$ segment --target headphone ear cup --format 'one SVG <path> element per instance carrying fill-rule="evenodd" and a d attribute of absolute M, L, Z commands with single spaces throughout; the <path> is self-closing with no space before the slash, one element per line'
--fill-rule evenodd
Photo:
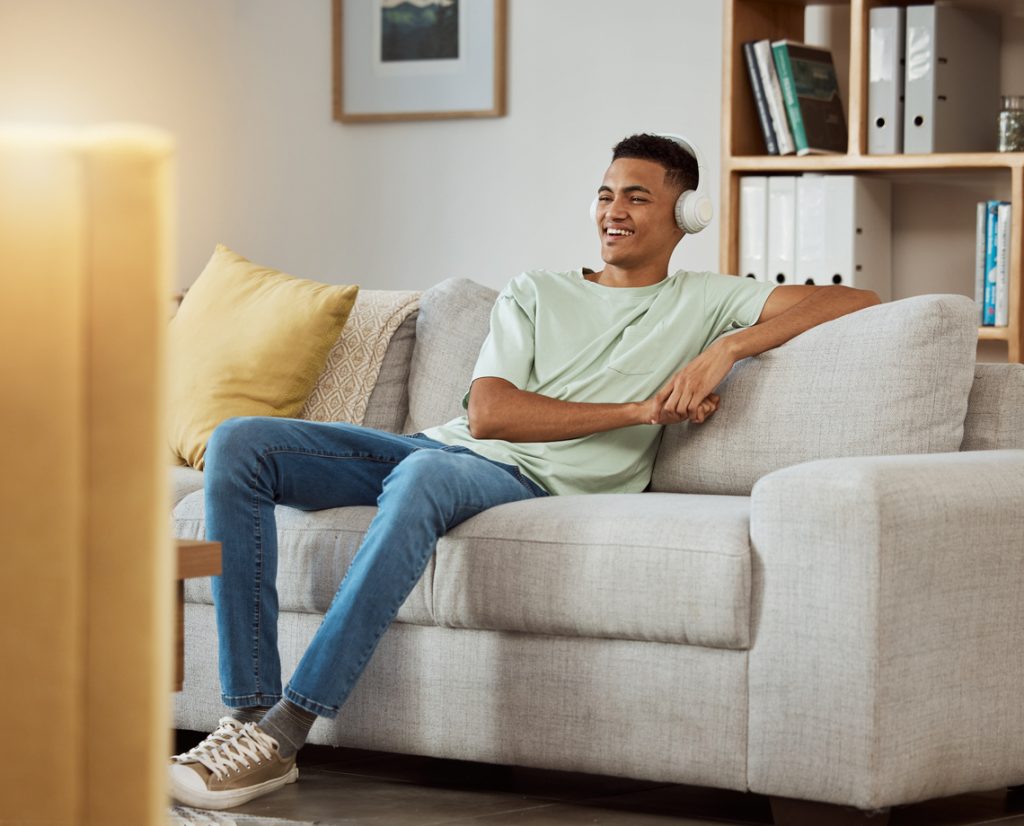
<path fill-rule="evenodd" d="M 676 222 L 680 229 L 689 234 L 694 234 L 701 231 L 710 224 L 713 214 L 713 209 L 710 199 L 707 195 L 691 190 L 681 194 L 676 204 Z"/>
<path fill-rule="evenodd" d="M 597 219 L 598 197 L 595 197 L 592 202 L 590 206 L 590 216 L 591 222 L 596 222 Z"/>

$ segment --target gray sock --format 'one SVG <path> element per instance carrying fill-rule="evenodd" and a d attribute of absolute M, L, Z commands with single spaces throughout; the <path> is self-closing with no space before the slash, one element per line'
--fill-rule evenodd
<path fill-rule="evenodd" d="M 283 698 L 272 707 L 258 724 L 259 728 L 278 742 L 281 756 L 286 758 L 296 753 L 304 744 L 310 729 L 317 716 Z"/>
<path fill-rule="evenodd" d="M 258 724 L 270 707 L 256 706 L 258 707 L 249 707 L 237 709 L 232 709 L 231 717 L 243 723 L 253 722 Z"/>

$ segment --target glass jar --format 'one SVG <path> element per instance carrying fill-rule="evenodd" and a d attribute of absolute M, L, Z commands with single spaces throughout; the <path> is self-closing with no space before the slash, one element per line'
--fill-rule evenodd
<path fill-rule="evenodd" d="M 999 117 L 999 152 L 1007 152 L 1024 151 L 1024 96 L 1003 96 L 1001 110 Z"/>

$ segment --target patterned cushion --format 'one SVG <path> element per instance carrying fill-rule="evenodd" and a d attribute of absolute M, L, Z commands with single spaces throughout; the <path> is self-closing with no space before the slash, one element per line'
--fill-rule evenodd
<path fill-rule="evenodd" d="M 420 293 L 412 291 L 361 290 L 347 323 L 328 354 L 327 362 L 301 412 L 300 418 L 322 422 L 341 421 L 362 425 L 366 410 L 392 336 L 404 321 L 417 310 Z"/>
<path fill-rule="evenodd" d="M 737 363 L 719 387 L 721 407 L 705 424 L 666 427 L 653 472 L 652 489 L 660 491 L 748 495 L 755 481 L 769 472 L 805 461 L 836 457 L 959 451 L 968 399 L 974 376 L 977 337 L 976 304 L 961 295 L 924 295 L 869 307 L 812 328 L 783 345 Z"/>

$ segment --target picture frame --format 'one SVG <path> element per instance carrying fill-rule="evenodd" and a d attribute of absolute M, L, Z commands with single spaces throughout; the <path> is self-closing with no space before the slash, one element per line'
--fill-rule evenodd
<path fill-rule="evenodd" d="M 496 117 L 506 114 L 506 64 L 507 0 L 333 0 L 332 28 L 333 46 L 333 119 L 344 123 Z"/>

